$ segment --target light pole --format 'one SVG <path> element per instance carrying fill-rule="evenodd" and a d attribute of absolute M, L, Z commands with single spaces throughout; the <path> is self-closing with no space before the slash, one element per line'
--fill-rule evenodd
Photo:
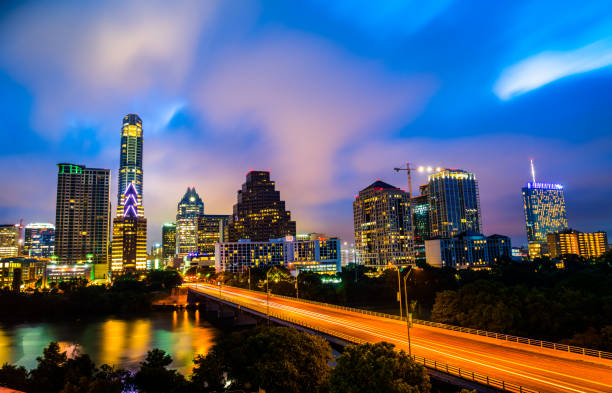
<path fill-rule="evenodd" d="M 250 272 L 251 268 L 250 266 L 244 266 L 248 271 L 248 289 L 251 290 L 251 276 Z M 243 270 L 244 272 L 244 269 Z"/>
<path fill-rule="evenodd" d="M 267 309 L 266 314 L 268 323 L 268 327 L 270 324 L 270 312 L 269 303 L 270 293 L 268 284 L 269 282 L 269 274 L 274 268 L 275 267 L 271 267 L 266 273 L 266 291 L 267 295 L 266 299 Z"/>
<path fill-rule="evenodd" d="M 400 319 L 402 319 L 403 315 L 403 311 L 401 293 L 401 284 L 400 271 L 398 266 L 394 264 L 391 264 L 389 265 L 397 270 L 398 280 L 398 290 L 397 295 L 399 303 L 400 315 Z"/>
<path fill-rule="evenodd" d="M 299 299 L 299 288 L 298 283 L 299 273 L 299 269 L 295 269 L 297 270 L 296 279 L 295 287 L 296 289 L 296 299 Z"/>
<path fill-rule="evenodd" d="M 407 279 L 413 271 L 415 269 L 411 268 L 407 274 L 403 277 L 404 285 L 405 298 L 406 312 L 407 336 L 409 349 L 409 355 L 411 358 L 411 343 L 410 336 L 411 318 L 411 314 L 409 311 L 407 293 Z"/>

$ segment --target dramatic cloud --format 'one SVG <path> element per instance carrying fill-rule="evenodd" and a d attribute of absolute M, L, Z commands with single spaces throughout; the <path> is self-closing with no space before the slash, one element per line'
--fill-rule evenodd
<path fill-rule="evenodd" d="M 493 89 L 499 98 L 506 100 L 538 88 L 561 78 L 598 69 L 612 64 L 612 38 L 601 40 L 577 49 L 565 52 L 557 51 L 546 51 L 530 57 L 504 70 Z"/>

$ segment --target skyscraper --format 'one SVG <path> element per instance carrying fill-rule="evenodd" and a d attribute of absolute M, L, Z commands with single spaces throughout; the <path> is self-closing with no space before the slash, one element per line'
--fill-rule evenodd
<path fill-rule="evenodd" d="M 19 250 L 19 226 L 12 224 L 7 224 L 5 225 L 0 225 L 0 258 L 17 257 Z"/>
<path fill-rule="evenodd" d="M 143 203 L 142 199 L 143 195 L 143 170 L 142 166 L 143 158 L 143 136 L 142 121 L 138 115 L 134 114 L 127 114 L 123 119 L 123 123 L 121 135 L 121 140 L 120 161 L 118 181 L 117 216 L 121 216 L 123 209 L 121 205 L 125 198 L 123 193 L 127 188 L 129 183 L 133 183 L 136 190 L 138 205 L 138 215 L 142 217 L 144 213 Z"/>
<path fill-rule="evenodd" d="M 58 165 L 58 178 L 56 208 L 55 252 L 60 263 L 65 263 L 69 264 L 91 262 L 108 264 L 109 233 L 110 223 L 110 170 L 104 169 L 87 168 L 84 166 L 64 163 Z"/>
<path fill-rule="evenodd" d="M 179 202 L 177 207 L 176 224 L 176 236 L 177 254 L 182 257 L 190 253 L 194 253 L 198 251 L 198 238 L 197 234 L 198 224 L 198 217 L 204 214 L 204 204 L 194 188 L 189 188 Z"/>
<path fill-rule="evenodd" d="M 48 223 L 32 223 L 25 226 L 24 254 L 31 257 L 42 258 L 50 258 L 54 255 L 55 245 L 55 225 Z"/>
<path fill-rule="evenodd" d="M 162 227 L 162 258 L 164 263 L 168 263 L 168 261 L 172 260 L 176 254 L 176 223 L 165 223 Z"/>
<path fill-rule="evenodd" d="M 242 185 L 242 189 L 237 192 L 237 202 L 233 208 L 233 214 L 230 218 L 228 232 L 230 243 L 243 239 L 249 239 L 254 242 L 268 241 L 272 239 L 296 235 L 296 222 L 291 220 L 291 213 L 285 209 L 285 202 L 280 199 L 280 192 L 275 189 L 275 182 L 270 180 L 270 173 L 266 171 L 250 171 L 246 176 L 246 182 Z"/>
<path fill-rule="evenodd" d="M 227 233 L 227 224 L 229 219 L 229 215 L 209 215 L 207 214 L 199 216 L 197 221 L 198 253 L 205 254 L 214 255 L 215 249 L 215 244 L 226 241 Z"/>
<path fill-rule="evenodd" d="M 415 257 L 422 257 L 425 252 L 424 241 L 430 238 L 430 211 L 429 198 L 427 190 L 427 185 L 423 185 L 420 187 L 421 195 L 417 196 L 411 198 L 412 223 L 414 229 Z"/>
<path fill-rule="evenodd" d="M 124 199 L 120 206 L 123 210 L 122 215 L 113 220 L 112 258 L 111 267 L 112 273 L 118 273 L 133 272 L 137 270 L 145 270 L 147 267 L 147 251 L 146 247 L 147 235 L 147 219 L 138 215 L 138 196 L 137 191 L 133 182 L 129 182 L 123 193 Z"/>
<path fill-rule="evenodd" d="M 430 238 L 449 238 L 465 231 L 470 231 L 478 233 L 482 232 L 478 184 L 474 174 L 460 169 L 444 169 L 429 175 L 427 189 L 429 201 Z"/>
<path fill-rule="evenodd" d="M 563 186 L 558 184 L 535 182 L 535 173 L 532 160 L 531 164 L 532 182 L 528 182 L 526 186 L 522 190 L 528 244 L 530 258 L 533 258 L 548 254 L 547 247 L 547 234 L 564 231 L 568 228 L 564 195 Z"/>
<path fill-rule="evenodd" d="M 383 267 L 389 264 L 402 265 L 411 263 L 413 259 L 412 223 L 409 194 L 398 188 L 378 180 L 359 192 L 353 204 L 355 240 L 355 247 L 357 255 L 357 262 L 365 265 Z"/>

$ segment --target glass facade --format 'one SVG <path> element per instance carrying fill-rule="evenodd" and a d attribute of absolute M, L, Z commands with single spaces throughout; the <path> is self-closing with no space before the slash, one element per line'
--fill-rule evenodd
<path fill-rule="evenodd" d="M 373 266 L 383 267 L 389 264 L 402 265 L 413 263 L 413 253 L 412 224 L 410 198 L 406 192 L 381 181 L 376 181 L 365 189 L 361 190 L 353 203 L 355 240 L 357 263 Z"/>
<path fill-rule="evenodd" d="M 501 235 L 494 235 L 487 237 L 481 234 L 469 231 L 451 238 L 442 238 L 426 240 L 425 243 L 427 263 L 433 266 L 439 267 L 468 268 L 479 268 L 488 267 L 499 261 L 503 258 L 511 258 L 512 254 L 511 242 L 509 237 Z"/>
<path fill-rule="evenodd" d="M 586 258 L 597 258 L 607 251 L 607 233 L 602 231 L 587 233 L 574 230 L 568 229 L 563 231 L 547 234 L 547 243 L 551 258 L 558 258 L 564 255 L 571 254 L 577 255 Z"/>
<path fill-rule="evenodd" d="M 174 258 L 176 254 L 176 223 L 165 223 L 162 227 L 162 258 L 165 263 Z"/>
<path fill-rule="evenodd" d="M 568 228 L 563 186 L 556 184 L 529 182 L 522 190 L 527 236 L 529 247 L 529 252 L 531 259 L 546 254 L 547 245 L 546 238 L 547 234 L 562 231 Z"/>
<path fill-rule="evenodd" d="M 0 258 L 15 257 L 18 255 L 19 249 L 19 226 L 12 224 L 5 225 L 0 225 Z"/>
<path fill-rule="evenodd" d="M 249 239 L 253 241 L 266 241 L 270 239 L 296 235 L 296 223 L 291 218 L 290 212 L 285 209 L 285 202 L 280 199 L 280 192 L 275 189 L 275 182 L 271 181 L 269 171 L 250 171 L 246 177 L 246 181 L 238 192 L 237 201 L 233 208 L 233 214 L 230 218 L 228 231 L 229 241 L 235 242 L 241 239 Z"/>
<path fill-rule="evenodd" d="M 147 235 L 147 220 L 139 215 L 139 201 L 137 191 L 134 183 L 128 183 L 126 190 L 121 194 L 125 197 L 121 205 L 123 211 L 121 216 L 116 217 L 113 221 L 113 228 L 112 251 L 111 272 L 118 273 L 133 272 L 139 270 L 147 270 L 147 251 L 146 247 Z"/>
<path fill-rule="evenodd" d="M 198 217 L 204 214 L 204 204 L 194 188 L 188 188 L 182 199 L 177 205 L 176 226 L 176 231 L 177 255 L 183 257 L 191 253 L 196 253 L 198 250 Z"/>
<path fill-rule="evenodd" d="M 132 183 L 135 187 L 138 201 L 138 215 L 142 217 L 144 214 L 142 199 L 143 193 L 143 170 L 142 166 L 143 156 L 143 136 L 142 121 L 138 115 L 134 114 L 128 114 L 123 118 L 123 122 L 121 134 L 121 140 L 120 161 L 118 181 L 118 196 L 117 201 L 118 211 L 117 215 L 120 214 L 121 205 L 125 197 L 123 193 L 127 188 L 128 184 Z"/>
<path fill-rule="evenodd" d="M 108 264 L 108 260 L 110 221 L 110 170 L 90 168 L 80 165 L 60 163 L 58 169 L 55 233 L 55 252 L 58 262 L 72 264 L 89 262 L 99 264 Z"/>
<path fill-rule="evenodd" d="M 474 174 L 463 170 L 455 169 L 443 169 L 429 176 L 428 185 L 430 236 L 434 238 L 449 238 L 465 231 L 481 232 L 481 220 L 478 184 Z"/>
<path fill-rule="evenodd" d="M 42 258 L 50 258 L 54 255 L 55 245 L 55 225 L 48 223 L 32 223 L 25 226 L 24 254 L 31 257 Z"/>

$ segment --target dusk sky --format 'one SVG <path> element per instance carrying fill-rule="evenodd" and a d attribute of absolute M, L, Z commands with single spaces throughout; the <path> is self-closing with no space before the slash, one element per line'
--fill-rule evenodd
<path fill-rule="evenodd" d="M 460 168 L 474 172 L 479 180 L 484 234 L 510 234 L 515 246 L 526 243 L 521 189 L 530 178 L 529 159 L 534 158 L 538 181 L 564 184 L 569 225 L 581 231 L 612 230 L 612 1 L 477 1 L 439 0 L 417 1 L 268 1 L 231 0 L 225 1 L 115 1 L 86 4 L 82 1 L 4 2 L 0 6 L 0 130 L 1 136 L 0 223 L 54 222 L 58 162 L 68 162 L 112 169 L 111 200 L 115 205 L 122 117 L 129 112 L 141 115 L 144 132 L 144 201 L 150 244 L 161 241 L 161 223 L 175 220 L 176 205 L 189 186 L 195 186 L 209 214 L 229 214 L 249 169 L 269 170 L 300 232 L 321 232 L 353 241 L 352 201 L 357 193 L 378 178 L 401 188 L 408 188 L 405 173 L 396 174 L 392 168 L 406 164 Z M 426 175 L 413 175 L 414 189 L 426 181 Z"/>

